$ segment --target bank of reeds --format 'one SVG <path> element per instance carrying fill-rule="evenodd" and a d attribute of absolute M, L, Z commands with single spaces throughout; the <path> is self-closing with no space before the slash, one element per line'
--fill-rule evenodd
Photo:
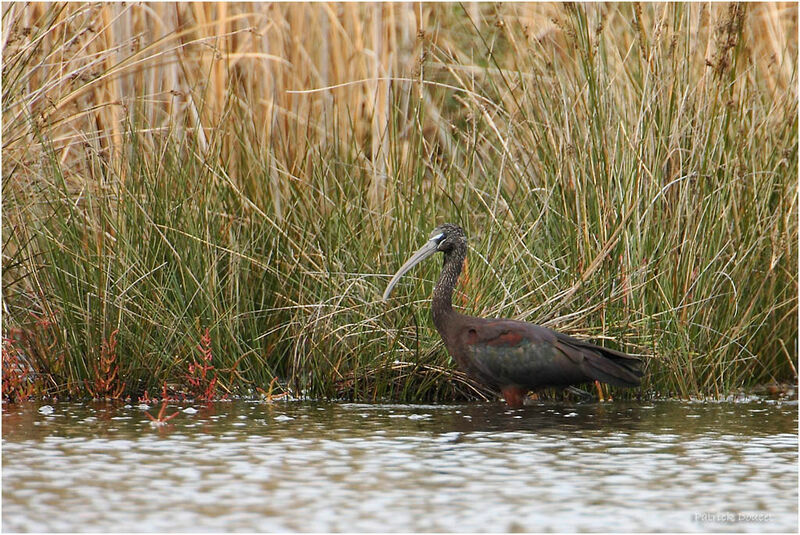
<path fill-rule="evenodd" d="M 388 278 L 439 222 L 461 223 L 470 238 L 470 258 L 455 302 L 468 313 L 526 319 L 637 354 L 648 360 L 644 393 L 721 396 L 762 382 L 795 380 L 797 352 L 797 7 L 793 4 L 498 5 L 494 4 L 8 4 L 3 5 L 3 395 L 8 400 L 34 395 L 118 397 L 219 394 L 409 400 L 447 400 L 490 395 L 454 369 L 431 324 L 428 301 L 439 264 L 420 266 L 387 305 L 379 300 Z"/>

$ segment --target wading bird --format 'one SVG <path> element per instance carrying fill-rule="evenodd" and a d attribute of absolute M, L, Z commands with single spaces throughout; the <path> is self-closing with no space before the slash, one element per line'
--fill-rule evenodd
<path fill-rule="evenodd" d="M 621 387 L 633 387 L 639 385 L 642 375 L 640 359 L 621 352 L 605 348 L 576 339 L 544 327 L 525 322 L 507 319 L 487 319 L 463 315 L 452 309 L 452 293 L 463 267 L 467 251 L 466 235 L 458 225 L 444 224 L 433 230 L 428 242 L 410 257 L 392 278 L 383 295 L 384 302 L 400 278 L 414 266 L 439 251 L 444 254 L 443 268 L 433 293 L 432 306 L 433 321 L 449 353 L 469 376 L 501 392 L 507 404 L 513 408 L 521 407 L 528 391 L 549 387 L 567 387 L 577 384 L 598 381 Z"/>

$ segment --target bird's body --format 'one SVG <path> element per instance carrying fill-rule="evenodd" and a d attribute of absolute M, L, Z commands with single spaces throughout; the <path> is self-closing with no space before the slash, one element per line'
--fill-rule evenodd
<path fill-rule="evenodd" d="M 419 262 L 438 251 L 445 253 L 443 269 L 434 291 L 432 306 L 434 323 L 448 351 L 463 371 L 478 381 L 501 391 L 509 407 L 520 407 L 528 391 L 548 387 L 564 387 L 587 382 L 600 381 L 616 386 L 631 387 L 638 385 L 642 376 L 640 359 L 579 340 L 538 325 L 509 319 L 485 319 L 461 314 L 452 309 L 452 293 L 466 257 L 466 240 L 462 228 L 446 223 L 435 229 L 429 242 L 401 267 L 383 294 L 385 300 L 401 276 Z"/>

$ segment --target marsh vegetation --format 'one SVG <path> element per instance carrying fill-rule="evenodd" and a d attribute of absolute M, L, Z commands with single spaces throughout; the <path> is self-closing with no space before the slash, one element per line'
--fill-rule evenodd
<path fill-rule="evenodd" d="M 379 300 L 389 276 L 439 222 L 452 221 L 463 226 L 471 240 L 468 264 L 454 300 L 467 314 L 525 319 L 645 357 L 648 370 L 642 394 L 720 397 L 754 385 L 795 379 L 797 332 L 797 6 L 792 4 L 623 4 L 617 5 L 431 4 L 7 4 L 3 6 L 2 230 L 3 234 L 3 396 L 113 397 L 258 395 L 369 400 L 447 400 L 488 395 L 453 368 L 429 318 L 428 301 L 438 267 L 432 263 L 416 271 L 387 305 Z"/>

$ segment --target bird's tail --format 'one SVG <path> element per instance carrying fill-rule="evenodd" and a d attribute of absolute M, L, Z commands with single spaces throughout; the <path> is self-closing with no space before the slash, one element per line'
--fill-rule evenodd
<path fill-rule="evenodd" d="M 568 343 L 581 353 L 582 357 L 581 366 L 586 374 L 593 379 L 615 386 L 626 387 L 634 387 L 639 385 L 643 376 L 642 363 L 640 359 L 615 350 L 605 348 L 581 341 L 571 339 Z"/>

